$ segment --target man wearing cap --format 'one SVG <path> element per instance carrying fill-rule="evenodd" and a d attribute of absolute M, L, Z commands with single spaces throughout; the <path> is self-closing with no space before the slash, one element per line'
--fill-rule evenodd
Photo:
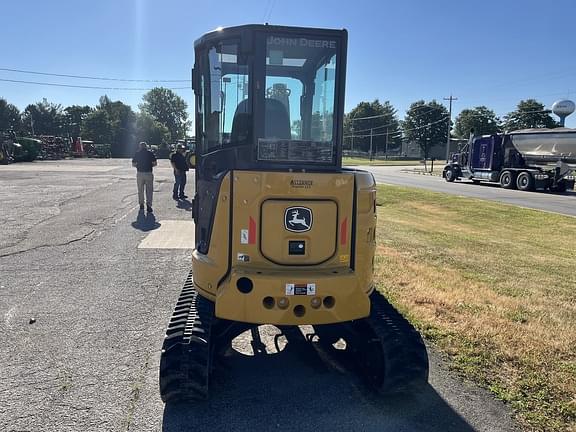
<path fill-rule="evenodd" d="M 173 167 L 175 181 L 173 189 L 173 200 L 183 200 L 187 198 L 184 192 L 185 187 L 187 179 L 186 173 L 189 169 L 184 155 L 187 148 L 181 144 L 177 146 L 177 150 L 172 154 L 170 158 L 172 167 Z"/>
<path fill-rule="evenodd" d="M 139 143 L 139 149 L 134 156 L 132 160 L 132 166 L 137 168 L 137 181 L 138 195 L 140 210 L 144 210 L 144 188 L 146 188 L 146 204 L 147 212 L 152 213 L 153 189 L 153 182 L 154 178 L 153 173 L 153 168 L 158 164 L 154 153 L 148 150 L 147 143 L 143 141 Z"/>

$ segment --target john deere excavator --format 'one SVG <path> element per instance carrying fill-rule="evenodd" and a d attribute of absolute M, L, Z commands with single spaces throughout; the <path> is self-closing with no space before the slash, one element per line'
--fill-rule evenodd
<path fill-rule="evenodd" d="M 272 324 L 285 331 L 301 325 L 312 325 L 320 342 L 328 346 L 342 339 L 366 382 L 378 390 L 394 392 L 427 382 L 429 358 L 419 333 L 374 289 L 373 278 L 376 231 L 376 189 L 373 177 L 369 172 L 342 168 L 342 139 L 347 42 L 347 31 L 260 25 L 248 25 L 215 30 L 196 40 L 193 85 L 195 97 L 196 148 L 195 193 L 193 204 L 196 246 L 192 259 L 192 270 L 178 300 L 162 348 L 160 370 L 160 391 L 163 401 L 207 398 L 213 357 L 238 334 L 262 324 Z"/>

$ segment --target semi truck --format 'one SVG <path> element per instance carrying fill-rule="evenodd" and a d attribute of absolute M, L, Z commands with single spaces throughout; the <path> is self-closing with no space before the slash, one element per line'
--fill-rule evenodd
<path fill-rule="evenodd" d="M 505 189 L 518 189 L 523 191 L 544 190 L 564 192 L 568 189 L 574 189 L 576 165 L 576 129 L 564 128 L 554 129 L 526 129 L 500 134 L 477 136 L 472 131 L 469 140 L 459 152 L 453 153 L 443 170 L 443 178 L 448 182 L 463 179 L 469 179 L 475 183 L 486 182 L 498 183 Z"/>

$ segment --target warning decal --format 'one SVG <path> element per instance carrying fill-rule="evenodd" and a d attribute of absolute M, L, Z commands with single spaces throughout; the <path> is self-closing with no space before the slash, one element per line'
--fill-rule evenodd
<path fill-rule="evenodd" d="M 240 240 L 241 244 L 248 244 L 249 242 L 249 230 L 247 229 L 242 229 L 241 232 Z"/>
<path fill-rule="evenodd" d="M 316 295 L 316 283 L 295 284 L 291 283 L 287 283 L 285 289 L 285 295 L 290 296 L 312 295 Z"/>

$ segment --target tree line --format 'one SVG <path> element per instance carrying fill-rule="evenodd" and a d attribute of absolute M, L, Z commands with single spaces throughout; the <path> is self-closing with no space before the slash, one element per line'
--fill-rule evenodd
<path fill-rule="evenodd" d="M 21 113 L 16 106 L 0 97 L 0 131 L 13 129 L 19 136 L 33 136 L 48 135 L 91 140 L 96 143 L 109 144 L 112 157 L 126 157 L 132 155 L 138 142 L 143 141 L 163 147 L 185 138 L 189 125 L 186 102 L 170 89 L 156 87 L 143 96 L 138 112 L 134 112 L 131 107 L 120 101 L 113 101 L 106 95 L 102 96 L 95 107 L 75 105 L 66 107 L 44 100 L 28 105 Z"/>
<path fill-rule="evenodd" d="M 416 143 L 422 151 L 424 158 L 428 157 L 431 147 L 440 144 L 444 145 L 448 138 L 448 129 L 449 113 L 446 107 L 434 100 L 427 102 L 420 100 L 411 104 L 403 120 L 398 119 L 397 111 L 389 101 L 382 103 L 377 99 L 372 102 L 361 102 L 344 117 L 344 138 L 345 148 L 370 153 L 393 151 L 398 152 L 403 140 Z M 533 99 L 521 100 L 515 110 L 500 118 L 491 110 L 485 106 L 463 109 L 450 126 L 450 138 L 468 139 L 471 129 L 477 135 L 482 135 L 529 128 L 552 128 L 559 127 L 559 123 L 551 116 L 551 111 L 546 109 L 545 105 Z"/>
<path fill-rule="evenodd" d="M 144 141 L 162 146 L 184 138 L 190 125 L 186 111 L 187 103 L 170 89 L 159 87 L 151 90 L 143 96 L 137 113 L 129 106 L 120 101 L 113 101 L 107 96 L 102 96 L 95 107 L 75 105 L 66 107 L 43 100 L 29 105 L 21 112 L 15 106 L 0 97 L 0 130 L 14 129 L 19 135 L 30 136 L 49 135 L 75 138 L 79 136 L 97 143 L 110 144 L 112 157 L 123 157 L 131 155 L 137 142 Z M 379 152 L 398 152 L 403 140 L 416 143 L 422 151 L 426 159 L 432 146 L 447 143 L 449 114 L 446 107 L 434 100 L 427 102 L 420 100 L 411 104 L 403 120 L 398 119 L 397 111 L 389 101 L 382 103 L 377 99 L 372 102 L 361 102 L 344 117 L 344 138 L 345 148 L 373 154 Z M 473 128 L 476 134 L 490 134 L 527 128 L 552 128 L 560 126 L 543 104 L 533 99 L 521 100 L 515 110 L 500 118 L 489 108 L 482 106 L 462 110 L 450 127 L 451 137 L 466 139 Z"/>

